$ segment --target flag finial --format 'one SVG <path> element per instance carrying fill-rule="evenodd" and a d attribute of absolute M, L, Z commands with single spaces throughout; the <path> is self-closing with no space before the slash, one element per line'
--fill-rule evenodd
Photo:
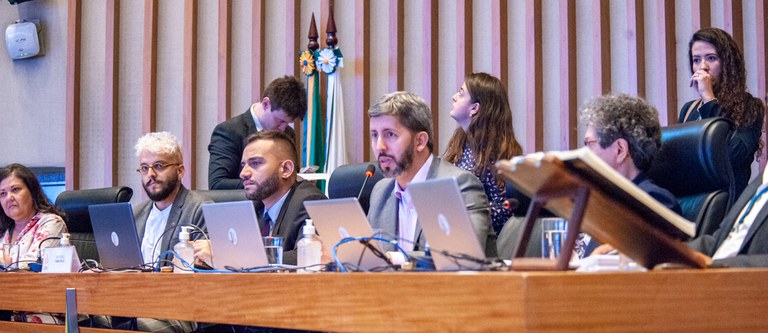
<path fill-rule="evenodd" d="M 326 30 L 327 34 L 326 43 L 327 47 L 333 48 L 337 45 L 338 41 L 336 37 L 336 33 L 337 31 L 333 14 L 333 7 L 331 4 Z"/>
<path fill-rule="evenodd" d="M 311 20 L 309 28 L 308 37 L 309 41 L 307 45 L 308 51 L 313 52 L 319 48 L 318 37 L 319 37 L 315 21 L 314 13 L 312 13 Z"/>

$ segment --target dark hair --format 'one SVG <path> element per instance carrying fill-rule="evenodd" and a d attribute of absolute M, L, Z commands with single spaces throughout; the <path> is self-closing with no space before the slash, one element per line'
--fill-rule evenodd
<path fill-rule="evenodd" d="M 263 96 L 269 98 L 273 110 L 281 109 L 290 117 L 296 119 L 303 120 L 307 111 L 307 94 L 303 84 L 299 79 L 289 76 L 284 76 L 271 81 L 264 91 Z"/>
<path fill-rule="evenodd" d="M 405 127 L 413 133 L 426 132 L 428 136 L 427 146 L 431 153 L 433 150 L 432 119 L 429 107 L 423 99 L 415 94 L 410 92 L 399 91 L 387 94 L 378 99 L 368 110 L 369 117 L 373 118 L 384 115 L 394 117 Z"/>
<path fill-rule="evenodd" d="M 460 126 L 455 130 L 448 144 L 444 158 L 451 163 L 456 163 L 461 159 L 465 145 L 468 143 L 476 159 L 476 165 L 473 173 L 477 175 L 483 171 L 492 169 L 496 161 L 503 159 L 509 159 L 522 153 L 522 149 L 515 137 L 513 126 L 513 119 L 506 89 L 499 79 L 486 73 L 471 73 L 465 79 L 468 93 L 471 99 L 471 103 L 479 103 L 479 109 L 477 113 L 471 120 L 466 133 Z M 504 180 L 497 174 L 497 182 L 502 185 Z"/>
<path fill-rule="evenodd" d="M 649 169 L 652 161 L 661 145 L 661 132 L 657 110 L 641 98 L 620 94 L 618 95 L 607 95 L 596 98 L 590 101 L 582 108 L 580 116 L 581 122 L 587 126 L 592 126 L 596 132 L 599 145 L 604 149 L 620 138 L 627 141 L 629 153 L 635 165 L 639 170 L 644 171 Z"/>
<path fill-rule="evenodd" d="M 291 161 L 293 161 L 295 167 L 299 167 L 297 148 L 294 140 L 292 137 L 281 131 L 271 130 L 257 132 L 249 136 L 247 140 L 246 146 L 254 142 L 261 140 L 268 140 L 273 142 L 280 146 L 280 151 L 287 152 Z"/>
<path fill-rule="evenodd" d="M 21 180 L 29 190 L 33 200 L 33 207 L 36 212 L 49 213 L 58 215 L 64 219 L 65 215 L 60 209 L 52 204 L 45 194 L 36 176 L 30 169 L 23 165 L 15 163 L 0 169 L 0 182 L 9 177 L 14 176 Z M 4 210 L 0 208 L 0 234 L 6 231 L 13 232 L 14 222 L 11 218 L 7 216 Z"/>
<path fill-rule="evenodd" d="M 706 42 L 713 45 L 720 60 L 721 71 L 717 82 L 713 88 L 715 96 L 722 107 L 723 116 L 734 121 L 737 126 L 750 124 L 763 116 L 763 107 L 762 102 L 752 97 L 746 90 L 746 72 L 743 54 L 736 43 L 728 33 L 720 29 L 711 27 L 702 29 L 694 33 L 689 43 L 689 66 L 693 74 L 693 63 L 692 48 L 694 43 L 698 41 Z"/>

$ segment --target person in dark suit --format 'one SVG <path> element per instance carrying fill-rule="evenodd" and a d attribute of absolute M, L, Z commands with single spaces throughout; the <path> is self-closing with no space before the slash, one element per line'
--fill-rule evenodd
<path fill-rule="evenodd" d="M 308 200 L 320 200 L 328 198 L 312 183 L 305 180 L 298 180 L 297 174 L 298 158 L 294 140 L 285 133 L 277 131 L 261 131 L 250 136 L 242 156 L 242 162 L 243 168 L 240 174 L 248 199 L 259 201 L 257 214 L 262 231 L 262 236 L 270 235 L 284 237 L 283 263 L 295 266 L 297 262 L 296 246 L 301 234 L 301 230 L 305 220 L 309 218 L 303 203 Z"/>
<path fill-rule="evenodd" d="M 677 214 L 681 214 L 681 208 L 675 196 L 667 190 L 656 185 L 644 173 L 650 168 L 653 159 L 661 146 L 661 129 L 656 109 L 641 98 L 618 94 L 598 97 L 588 102 L 580 111 L 580 121 L 586 128 L 583 144 L 613 169 L 636 185 L 662 204 Z M 509 256 L 519 241 L 523 220 L 507 223 L 509 229 L 501 231 L 499 252 Z M 587 234 L 581 233 L 577 239 L 575 253 L 581 258 L 594 254 L 607 252 L 613 249 L 609 244 L 599 248 L 599 243 Z M 526 255 L 540 256 L 540 237 L 532 237 Z M 534 228 L 536 235 L 540 234 L 541 226 L 537 224 Z"/>
<path fill-rule="evenodd" d="M 708 263 L 733 267 L 768 267 L 768 204 L 768 174 L 764 173 L 753 180 L 745 189 L 726 215 L 718 230 L 712 235 L 703 235 L 688 243 L 691 248 L 704 254 Z"/>
<path fill-rule="evenodd" d="M 240 169 L 240 158 L 245 146 L 245 141 L 251 134 L 265 130 L 277 130 L 286 132 L 291 138 L 295 135 L 293 130 L 289 125 L 297 119 L 303 120 L 307 110 L 307 102 L 306 91 L 302 82 L 294 77 L 285 76 L 274 80 L 266 87 L 261 101 L 255 103 L 245 112 L 219 124 L 214 128 L 208 148 L 209 153 L 208 184 L 209 189 L 236 189 L 243 188 L 243 182 L 239 177 Z"/>
<path fill-rule="evenodd" d="M 406 190 L 410 183 L 439 178 L 452 178 L 456 179 L 475 230 L 476 235 L 488 256 L 496 256 L 495 234 L 491 225 L 489 204 L 482 183 L 471 173 L 461 169 L 433 155 L 432 123 L 431 114 L 425 101 L 413 93 L 405 92 L 395 92 L 382 97 L 368 110 L 372 150 L 377 157 L 379 167 L 387 178 L 377 182 L 371 193 L 368 219 L 373 229 L 379 229 L 385 234 L 398 236 L 400 246 L 406 250 L 423 251 L 428 240 L 423 237 L 416 213 L 412 205 L 410 195 Z M 393 250 L 391 245 L 385 243 L 385 249 Z"/>

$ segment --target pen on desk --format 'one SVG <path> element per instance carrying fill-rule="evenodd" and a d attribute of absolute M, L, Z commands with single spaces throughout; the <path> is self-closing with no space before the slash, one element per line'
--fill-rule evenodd
<path fill-rule="evenodd" d="M 606 255 L 618 255 L 619 253 L 620 252 L 616 249 L 614 249 L 606 253 Z"/>

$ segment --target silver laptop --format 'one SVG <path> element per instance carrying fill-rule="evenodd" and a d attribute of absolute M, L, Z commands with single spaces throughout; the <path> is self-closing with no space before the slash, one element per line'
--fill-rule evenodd
<path fill-rule="evenodd" d="M 479 269 L 483 264 L 470 260 L 458 258 L 463 255 L 482 260 L 486 259 L 485 253 L 475 232 L 466 207 L 455 179 L 451 178 L 444 178 L 409 184 L 407 189 L 410 193 L 413 203 L 418 215 L 418 219 L 429 247 L 436 269 L 442 271 L 469 270 Z M 454 256 L 446 255 L 442 251 L 446 251 Z"/>
<path fill-rule="evenodd" d="M 203 204 L 202 209 L 211 244 L 213 267 L 217 269 L 225 269 L 229 267 L 237 269 L 269 266 L 253 202 L 249 201 L 235 201 Z"/>
<path fill-rule="evenodd" d="M 313 222 L 326 250 L 330 254 L 334 246 L 346 237 L 369 237 L 374 234 L 358 201 L 354 198 L 340 198 L 336 199 L 305 201 L 304 205 Z M 342 263 L 355 265 L 362 270 L 387 269 L 387 263 L 382 259 L 374 255 L 372 251 L 358 241 L 351 241 L 341 245 L 337 249 L 337 257 Z M 378 241 L 372 241 L 371 245 L 383 253 Z"/>
<path fill-rule="evenodd" d="M 139 268 L 144 264 L 138 235 L 130 203 L 117 203 L 90 205 L 88 208 L 101 265 L 106 269 L 131 268 Z"/>

